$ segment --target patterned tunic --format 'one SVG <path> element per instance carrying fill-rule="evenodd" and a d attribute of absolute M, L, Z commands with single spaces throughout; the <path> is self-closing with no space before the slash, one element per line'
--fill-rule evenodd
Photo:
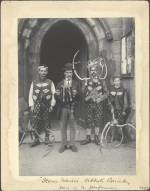
<path fill-rule="evenodd" d="M 109 98 L 112 105 L 114 109 L 115 118 L 117 119 L 120 124 L 125 122 L 125 116 L 122 115 L 123 112 L 127 112 L 125 111 L 127 110 L 129 105 L 128 100 L 127 90 L 121 87 L 119 88 L 112 87 L 110 90 L 109 94 Z"/>
<path fill-rule="evenodd" d="M 38 130 L 40 129 L 41 125 L 42 124 L 43 124 L 45 129 L 49 128 L 49 109 L 50 105 L 55 105 L 54 97 L 55 89 L 54 85 L 52 81 L 48 79 L 47 79 L 43 81 L 38 80 L 34 81 L 31 85 L 29 96 L 29 106 L 30 106 L 34 105 L 34 109 L 32 117 L 32 126 Z"/>
<path fill-rule="evenodd" d="M 106 87 L 105 82 L 98 79 L 96 82 L 89 80 L 85 89 L 85 99 L 87 107 L 87 112 L 86 116 L 87 128 L 93 128 L 102 126 L 103 122 L 103 99 L 104 101 L 107 97 L 107 91 Z"/>
<path fill-rule="evenodd" d="M 45 102 L 49 103 L 49 99 L 50 100 L 52 95 L 50 94 L 52 94 L 51 91 L 51 80 L 47 79 L 43 82 L 41 82 L 37 81 L 33 82 L 33 96 L 32 96 L 34 101 L 36 102 L 37 101 Z"/>

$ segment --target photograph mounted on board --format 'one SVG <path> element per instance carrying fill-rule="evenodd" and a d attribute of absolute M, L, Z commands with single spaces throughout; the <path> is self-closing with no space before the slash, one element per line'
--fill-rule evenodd
<path fill-rule="evenodd" d="M 18 119 L 19 125 L 18 129 L 19 167 L 19 176 L 84 176 L 88 175 L 92 176 L 111 175 L 136 175 L 136 127 L 135 116 L 136 112 L 135 93 L 135 73 L 134 69 L 135 51 L 135 21 L 134 17 L 90 18 L 22 18 L 18 19 L 18 71 L 19 75 L 18 82 L 18 100 L 19 110 Z"/>

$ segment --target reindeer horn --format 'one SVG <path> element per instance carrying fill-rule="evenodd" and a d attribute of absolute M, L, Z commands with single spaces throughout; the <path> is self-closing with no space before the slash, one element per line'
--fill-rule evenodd
<path fill-rule="evenodd" d="M 107 76 L 107 73 L 108 73 L 108 69 L 107 69 L 107 66 L 104 58 L 101 57 L 99 57 L 93 60 L 92 62 L 97 62 L 98 61 L 99 62 L 99 66 L 101 67 L 102 70 L 101 70 L 100 77 L 99 78 L 103 80 L 106 79 Z M 104 70 L 104 68 L 106 69 Z M 106 72 L 104 73 L 104 72 Z M 99 60 L 99 61 L 98 60 Z M 104 61 L 104 62 L 103 61 Z M 103 62 L 103 63 L 102 63 Z M 103 75 L 103 76 L 102 76 Z"/>
<path fill-rule="evenodd" d="M 99 65 L 101 66 L 102 70 L 100 75 L 100 79 L 106 79 L 108 71 L 107 66 L 105 60 L 104 63 L 102 63 L 103 59 L 102 57 L 101 59 L 99 58 L 97 58 L 92 61 L 93 62 L 94 62 L 98 60 L 99 59 L 100 59 Z M 81 78 L 78 74 L 75 68 L 75 59 L 79 52 L 79 50 L 76 50 L 78 51 L 74 54 L 73 61 L 73 70 L 77 78 L 82 81 L 85 81 L 85 84 L 87 84 L 87 80 L 91 78 L 90 77 L 86 78 L 88 77 Z M 105 72 L 103 77 L 102 77 L 104 70 L 105 67 Z"/>
<path fill-rule="evenodd" d="M 75 59 L 79 52 L 79 50 L 74 54 L 73 61 L 73 70 L 76 76 L 79 80 L 84 81 L 84 80 L 86 81 L 90 78 L 81 78 L 78 74 L 75 68 Z"/>

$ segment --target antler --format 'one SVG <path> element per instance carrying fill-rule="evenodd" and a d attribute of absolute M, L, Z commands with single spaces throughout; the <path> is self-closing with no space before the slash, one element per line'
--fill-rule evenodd
<path fill-rule="evenodd" d="M 97 62 L 98 58 L 99 60 L 99 64 L 102 70 L 101 71 L 100 76 L 99 74 L 99 79 L 106 79 L 108 71 L 107 68 L 106 62 L 102 62 L 104 63 L 101 62 L 105 60 L 103 59 L 105 58 L 99 57 L 95 59 L 91 62 Z M 104 77 L 100 77 L 103 75 L 104 69 L 105 67 L 105 72 Z"/>
<path fill-rule="evenodd" d="M 73 61 L 73 70 L 76 76 L 79 80 L 84 81 L 85 80 L 86 81 L 91 78 L 88 77 L 87 79 L 87 77 L 83 78 L 80 77 L 77 72 L 75 68 L 75 62 L 74 62 L 77 55 L 78 55 L 79 51 L 79 50 L 74 54 Z"/>
<path fill-rule="evenodd" d="M 102 73 L 100 74 L 103 74 L 103 69 L 105 66 L 105 73 L 104 77 L 100 77 L 100 79 L 106 79 L 107 75 L 108 72 L 106 63 L 104 61 L 103 65 L 100 61 L 100 64 L 102 68 Z M 102 58 L 101 62 L 103 60 Z"/>
<path fill-rule="evenodd" d="M 91 62 L 94 62 L 98 60 L 99 59 L 100 59 L 100 62 L 99 62 L 101 69 L 102 67 L 101 73 L 99 78 L 102 79 L 106 79 L 107 75 L 108 72 L 106 63 L 104 61 L 102 64 L 103 58 L 100 58 L 100 57 L 95 59 Z M 73 61 L 73 70 L 76 76 L 79 80 L 84 81 L 87 83 L 87 80 L 91 78 L 89 77 L 87 77 L 81 78 L 78 74 L 75 68 L 75 59 L 79 52 L 79 50 L 74 54 Z M 105 67 L 105 73 L 104 77 L 100 77 L 103 75 L 104 69 Z"/>

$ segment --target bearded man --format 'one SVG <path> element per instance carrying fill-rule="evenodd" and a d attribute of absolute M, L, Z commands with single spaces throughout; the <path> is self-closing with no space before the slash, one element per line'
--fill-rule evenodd
<path fill-rule="evenodd" d="M 85 145 L 92 142 L 91 140 L 92 130 L 94 130 L 94 141 L 96 145 L 99 145 L 100 144 L 99 135 L 102 131 L 103 125 L 103 117 L 104 111 L 103 113 L 104 100 L 107 99 L 107 90 L 106 86 L 105 81 L 100 79 L 100 76 L 98 72 L 98 68 L 96 63 L 91 62 L 88 66 L 90 77 L 90 78 L 87 82 L 85 89 L 85 102 L 87 107 L 86 120 L 86 139 L 80 142 L 81 145 Z"/>
<path fill-rule="evenodd" d="M 58 84 L 56 90 L 56 94 L 58 101 L 60 104 L 60 111 L 61 129 L 61 140 L 62 140 L 60 149 L 59 150 L 60 153 L 63 153 L 66 149 L 70 149 L 74 152 L 77 152 L 78 150 L 75 144 L 76 127 L 75 120 L 75 106 L 76 108 L 79 93 L 78 89 L 78 85 L 77 83 L 73 78 L 72 64 L 70 63 L 66 63 L 64 69 L 64 79 L 60 82 Z M 67 130 L 68 124 L 70 127 L 70 140 L 68 143 L 67 134 Z"/>

